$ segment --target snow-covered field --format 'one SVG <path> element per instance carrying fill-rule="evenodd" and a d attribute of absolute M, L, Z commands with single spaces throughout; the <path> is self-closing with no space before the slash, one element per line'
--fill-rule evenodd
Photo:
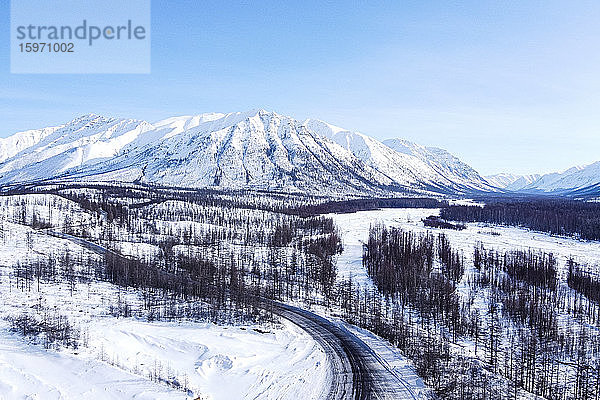
<path fill-rule="evenodd" d="M 377 224 L 418 232 L 444 233 L 450 241 L 452 248 L 461 252 L 464 257 L 465 274 L 457 286 L 458 294 L 467 302 L 471 302 L 471 308 L 480 310 L 482 320 L 488 320 L 487 309 L 490 299 L 489 289 L 484 288 L 472 293 L 470 280 L 477 272 L 473 264 L 474 247 L 480 242 L 488 249 L 494 249 L 498 251 L 521 249 L 541 250 L 554 255 L 557 261 L 558 283 L 567 292 L 571 290 L 566 284 L 567 260 L 572 257 L 578 262 L 586 265 L 593 272 L 597 273 L 600 268 L 600 243 L 550 235 L 521 228 L 490 225 L 479 223 L 468 223 L 466 229 L 461 231 L 446 229 L 426 228 L 421 220 L 428 216 L 440 214 L 438 209 L 383 209 L 349 214 L 330 214 L 342 233 L 344 250 L 338 259 L 338 279 L 346 279 L 351 276 L 353 282 L 369 286 L 374 285 L 362 263 L 362 246 L 368 239 L 370 227 Z M 467 337 L 458 339 L 449 345 L 454 353 L 470 357 L 480 357 L 472 340 Z M 558 312 L 559 329 L 576 329 L 584 323 L 563 312 Z M 532 393 L 520 391 L 518 398 L 527 399 L 537 398 Z M 411 369 L 409 361 L 404 363 L 403 373 L 409 378 Z M 573 371 L 560 369 L 562 374 L 572 379 Z M 503 323 L 510 329 L 515 325 L 507 318 Z M 398 360 L 401 364 L 405 361 L 400 353 L 392 358 Z M 597 328 L 588 326 L 595 334 L 599 334 Z M 377 351 L 377 342 L 369 344 Z M 506 342 L 502 346 L 510 347 L 512 343 Z M 418 386 L 418 380 L 413 382 Z"/>
<path fill-rule="evenodd" d="M 150 322 L 136 312 L 143 302 L 142 293 L 99 281 L 80 282 L 72 286 L 67 282 L 40 282 L 32 282 L 29 288 L 17 287 L 13 266 L 19 260 L 61 256 L 67 249 L 82 269 L 85 260 L 93 260 L 97 255 L 70 241 L 48 235 L 12 221 L 2 220 L 0 233 L 0 399 L 77 399 L 81 398 L 108 399 L 138 398 L 143 399 L 181 398 L 224 399 L 320 399 L 328 391 L 331 378 L 326 357 L 319 345 L 302 330 L 290 323 L 274 326 L 222 326 L 201 322 Z M 549 235 L 520 228 L 467 224 L 467 229 L 460 231 L 425 228 L 420 220 L 439 211 L 435 209 L 384 209 L 331 216 L 341 230 L 344 250 L 337 260 L 338 279 L 351 278 L 362 285 L 373 284 L 362 265 L 362 245 L 367 239 L 370 226 L 380 224 L 418 231 L 444 232 L 454 248 L 463 251 L 466 266 L 471 265 L 474 244 L 481 242 L 487 247 L 499 250 L 530 247 L 554 253 L 563 274 L 568 256 L 593 267 L 600 263 L 600 244 Z M 67 318 L 82 335 L 82 345 L 77 348 L 45 349 L 41 342 L 26 338 L 10 330 L 10 322 L 5 318 L 18 316 L 24 313 L 59 313 Z M 348 325 L 350 330 L 369 345 L 390 368 L 418 393 L 425 388 L 410 362 L 389 343 L 366 331 Z M 39 215 L 52 222 L 62 219 L 65 212 L 72 212 L 74 221 L 86 221 L 85 214 L 78 215 L 68 208 L 59 213 L 45 214 L 46 206 L 39 206 Z M 135 255 L 157 250 L 155 246 L 122 242 L 121 251 Z M 114 305 L 127 303 L 133 309 L 131 318 L 117 318 L 113 312 Z"/>
<path fill-rule="evenodd" d="M 327 362 L 322 351 L 310 337 L 293 325 L 289 325 L 268 331 L 257 331 L 252 327 L 227 327 L 195 323 L 150 323 L 129 318 L 95 318 L 85 324 L 89 337 L 89 347 L 74 351 L 64 350 L 56 352 L 25 341 L 21 337 L 9 332 L 6 322 L 0 325 L 0 399 L 77 399 L 81 398 L 110 399 L 141 398 L 145 399 L 170 398 L 243 399 L 247 398 L 282 399 L 304 398 L 319 399 L 328 388 Z M 188 388 L 187 392 L 148 379 L 150 374 L 161 375 Z"/>
<path fill-rule="evenodd" d="M 140 293 L 103 282 L 76 283 L 73 292 L 68 282 L 40 283 L 39 291 L 35 282 L 29 289 L 17 288 L 13 270 L 14 261 L 60 254 L 67 248 L 73 256 L 98 257 L 70 241 L 46 235 L 22 225 L 1 221 L 2 234 L 0 260 L 0 399 L 126 399 L 130 398 L 149 399 L 196 399 L 256 399 L 319 399 L 330 386 L 326 357 L 319 345 L 302 330 L 291 324 L 272 326 L 218 326 L 213 324 L 193 322 L 151 322 L 135 316 L 142 299 Z M 51 314 L 56 312 L 67 317 L 72 325 L 81 332 L 83 344 L 76 349 L 45 349 L 41 342 L 29 339 L 10 331 L 10 323 L 4 319 L 26 313 Z M 111 307 L 120 301 L 132 306 L 134 318 L 119 318 L 112 316 Z"/>
<path fill-rule="evenodd" d="M 9 333 L 5 322 L 0 327 L 0 399 L 78 399 L 82 398 L 113 399 L 127 398 L 152 399 L 186 399 L 186 394 L 151 381 L 86 355 L 46 350 L 40 346 L 27 343 L 19 336 Z"/>
<path fill-rule="evenodd" d="M 558 259 L 558 268 L 563 271 L 568 258 L 572 256 L 577 260 L 590 266 L 600 266 L 600 243 L 593 241 L 584 241 L 570 238 L 554 236 L 544 233 L 516 227 L 495 226 L 479 223 L 467 223 L 467 229 L 460 231 L 456 230 L 425 228 L 421 220 L 430 215 L 439 215 L 439 209 L 380 209 L 382 210 L 364 211 L 348 214 L 329 214 L 340 228 L 343 236 L 344 251 L 338 259 L 338 271 L 340 279 L 352 276 L 355 281 L 362 284 L 371 282 L 366 271 L 362 266 L 362 244 L 367 240 L 370 226 L 381 224 L 421 232 L 443 233 L 447 235 L 454 249 L 462 250 L 467 264 L 472 260 L 474 246 L 480 241 L 486 248 L 493 248 L 499 250 L 506 250 L 518 248 L 526 248 L 539 249 L 553 253 Z"/>

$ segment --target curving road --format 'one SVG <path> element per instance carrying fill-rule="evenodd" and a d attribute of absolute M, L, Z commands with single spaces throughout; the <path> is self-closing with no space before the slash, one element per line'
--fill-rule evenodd
<path fill-rule="evenodd" d="M 385 362 L 365 343 L 342 326 L 304 309 L 273 301 L 269 303 L 274 313 L 294 323 L 313 337 L 326 353 L 331 365 L 332 377 L 332 386 L 326 400 L 364 400 L 377 399 L 381 400 L 392 399 L 396 400 L 407 399 L 416 400 L 417 397 L 407 384 L 389 368 Z M 111 253 L 121 255 L 85 239 L 62 233 L 46 230 L 45 234 L 69 240 L 99 254 Z"/>
<path fill-rule="evenodd" d="M 322 347 L 330 360 L 332 367 L 332 387 L 327 399 L 332 400 L 395 399 L 409 399 L 414 400 L 418 398 L 405 382 L 391 370 L 381 358 L 365 343 L 342 326 L 317 315 L 309 311 L 285 304 L 275 302 L 273 312 L 294 323 L 311 335 Z"/>

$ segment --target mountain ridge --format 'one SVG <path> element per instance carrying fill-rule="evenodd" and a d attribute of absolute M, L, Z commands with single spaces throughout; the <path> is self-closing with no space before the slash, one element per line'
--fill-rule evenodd
<path fill-rule="evenodd" d="M 500 188 L 510 192 L 536 194 L 554 194 L 559 195 L 566 194 L 593 193 L 600 194 L 600 160 L 591 164 L 574 166 L 562 171 L 542 174 L 519 175 L 507 173 L 502 173 L 484 177 L 489 183 Z"/>
<path fill-rule="evenodd" d="M 381 141 L 362 133 L 348 130 L 317 119 L 300 120 L 263 109 L 255 109 L 243 112 L 213 113 L 171 117 L 152 123 L 146 121 L 87 114 L 62 125 L 17 133 L 0 141 L 0 185 L 51 179 L 135 182 L 201 188 L 239 189 L 244 188 L 312 193 L 383 194 L 394 192 L 405 192 L 443 194 L 464 194 L 510 190 L 517 178 L 508 183 L 499 179 L 485 178 L 467 164 L 445 150 L 434 147 L 427 147 L 398 138 Z M 529 190 L 533 180 L 523 185 Z"/>

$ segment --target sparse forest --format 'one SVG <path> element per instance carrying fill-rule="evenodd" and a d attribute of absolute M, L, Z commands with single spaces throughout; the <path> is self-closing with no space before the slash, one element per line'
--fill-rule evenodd
<path fill-rule="evenodd" d="M 315 302 L 329 300 L 336 277 L 334 256 L 342 250 L 340 239 L 332 220 L 319 216 L 301 217 L 296 214 L 271 211 L 266 203 L 256 207 L 251 196 L 245 204 L 240 201 L 209 199 L 194 194 L 186 201 L 183 195 L 145 201 L 139 192 L 113 189 L 109 191 L 58 191 L 58 196 L 25 198 L 21 196 L 8 198 L 5 210 L 14 210 L 7 219 L 29 226 L 43 234 L 60 237 L 68 236 L 84 239 L 100 257 L 82 259 L 66 250 L 48 258 L 35 257 L 17 262 L 10 278 L 16 288 L 25 291 L 39 290 L 39 282 L 65 281 L 75 288 L 76 284 L 98 279 L 143 292 L 143 309 L 138 311 L 151 320 L 184 318 L 222 323 L 258 322 L 276 320 L 269 310 L 269 300 Z M 34 335 L 54 329 L 51 324 L 41 323 L 33 317 L 24 315 L 14 320 L 15 330 Z M 132 307 L 124 302 L 114 306 L 115 315 L 132 316 Z M 150 245 L 153 251 L 124 255 L 122 249 Z M 75 213 L 73 207 L 87 211 Z"/>
<path fill-rule="evenodd" d="M 441 209 L 441 217 L 448 220 L 471 222 L 482 222 L 524 227 L 553 234 L 573 236 L 589 240 L 600 240 L 600 203 L 569 200 L 559 200 L 539 199 L 530 201 L 490 201 L 483 206 L 450 205 Z"/>
<path fill-rule="evenodd" d="M 444 235 L 420 234 L 377 226 L 373 227 L 364 249 L 363 261 L 380 291 L 372 292 L 353 287 L 350 281 L 340 291 L 341 305 L 350 321 L 384 336 L 411 357 L 419 373 L 442 399 L 480 399 L 519 398 L 521 390 L 549 399 L 596 399 L 600 394 L 599 358 L 600 342 L 598 335 L 600 305 L 596 293 L 598 281 L 571 259 L 567 284 L 559 284 L 554 254 L 531 250 L 496 251 L 479 245 L 473 251 L 473 270 L 466 277 L 462 256 L 453 250 Z M 474 351 L 469 356 L 451 349 L 471 342 Z M 466 297 L 456 289 L 459 281 L 468 286 L 470 295 Z M 485 303 L 475 303 L 472 293 L 484 293 Z M 567 326 L 559 320 L 565 317 L 573 319 Z"/>
<path fill-rule="evenodd" d="M 110 315 L 121 317 L 136 316 L 151 321 L 193 320 L 227 324 L 275 321 L 271 300 L 326 307 L 351 323 L 370 330 L 399 348 L 439 399 L 510 399 L 530 393 L 552 400 L 600 399 L 600 304 L 600 281 L 593 267 L 570 258 L 565 276 L 561 274 L 555 254 L 533 249 L 496 250 L 478 243 L 469 255 L 455 249 L 446 233 L 419 232 L 373 225 L 364 244 L 362 262 L 375 286 L 361 286 L 349 279 L 338 279 L 335 257 L 342 252 L 341 236 L 332 219 L 317 215 L 321 212 L 343 212 L 380 206 L 417 207 L 438 206 L 437 200 L 411 199 L 396 203 L 383 200 L 324 202 L 317 198 L 250 196 L 229 193 L 146 190 L 136 188 L 55 186 L 47 192 L 5 196 L 0 214 L 4 220 L 32 228 L 25 239 L 30 257 L 15 261 L 8 279 L 11 290 L 40 293 L 40 284 L 62 282 L 71 292 L 97 280 L 141 293 L 142 303 L 133 303 L 118 295 L 110 305 Z M 442 218 L 524 225 L 558 234 L 580 232 L 582 237 L 592 235 L 579 221 L 594 209 L 554 203 L 523 205 L 515 212 L 510 204 L 500 203 L 489 208 L 454 206 L 442 209 Z M 62 315 L 42 305 L 9 318 L 12 331 L 35 338 L 48 347 L 85 347 L 86 332 Z M 42 257 L 36 253 L 33 236 L 68 237 L 92 251 L 86 256 L 65 249 L 54 249 L 52 256 Z M 8 239 L 0 229 L 0 244 Z"/>

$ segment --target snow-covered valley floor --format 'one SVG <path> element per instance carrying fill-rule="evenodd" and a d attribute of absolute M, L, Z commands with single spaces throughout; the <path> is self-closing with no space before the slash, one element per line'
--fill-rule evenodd
<path fill-rule="evenodd" d="M 49 236 L 25 226 L 1 220 L 2 229 L 0 265 L 0 399 L 129 399 L 178 399 L 320 399 L 327 393 L 331 378 L 325 353 L 309 335 L 291 323 L 274 326 L 269 325 L 225 326 L 190 321 L 178 322 L 152 322 L 136 317 L 135 309 L 144 301 L 140 293 L 103 282 L 76 283 L 73 287 L 67 282 L 40 284 L 39 291 L 35 282 L 28 288 L 18 288 L 12 270 L 15 261 L 38 257 L 47 257 L 65 250 L 84 259 L 98 257 L 87 249 L 67 240 Z M 432 229 L 423 227 L 422 219 L 439 211 L 434 209 L 385 209 L 347 214 L 330 214 L 342 233 L 344 250 L 337 260 L 339 279 L 350 277 L 362 285 L 372 284 L 362 264 L 362 244 L 367 240 L 370 226 L 378 223 L 421 232 L 445 232 L 455 249 L 462 250 L 466 265 L 472 264 L 473 247 L 477 242 L 498 250 L 530 247 L 554 253 L 558 258 L 559 272 L 564 276 L 567 259 L 571 256 L 592 267 L 600 264 L 600 243 L 552 236 L 519 228 L 470 224 L 462 231 Z M 69 318 L 81 333 L 85 345 L 75 349 L 49 349 L 10 330 L 10 323 L 4 319 L 37 309 L 41 313 L 59 312 Z M 424 387 L 408 360 L 389 344 L 371 333 L 352 327 L 347 327 L 372 348 L 405 381 L 417 391 Z M 120 302 L 129 304 L 134 311 L 131 318 L 116 318 L 110 308 Z"/>
<path fill-rule="evenodd" d="M 468 223 L 466 229 L 461 231 L 455 230 L 427 228 L 423 224 L 422 220 L 430 215 L 439 215 L 439 209 L 380 209 L 382 210 L 364 211 L 348 214 L 330 214 L 341 231 L 343 236 L 344 251 L 338 259 L 338 274 L 340 278 L 346 278 L 352 276 L 354 281 L 361 284 L 371 284 L 371 281 L 362 265 L 362 245 L 368 238 L 370 226 L 377 224 L 397 227 L 418 232 L 445 233 L 450 240 L 453 248 L 462 251 L 468 264 L 472 258 L 474 246 L 480 241 L 486 247 L 501 250 L 508 250 L 518 248 L 527 248 L 538 249 L 553 253 L 559 260 L 559 268 L 564 274 L 564 269 L 567 259 L 572 256 L 577 260 L 590 266 L 600 265 L 600 243 L 595 241 L 586 241 L 563 237 L 558 237 L 517 227 L 495 226 L 479 223 Z"/>
<path fill-rule="evenodd" d="M 370 226 L 382 225 L 419 233 L 431 232 L 434 236 L 441 232 L 447 237 L 453 249 L 463 256 L 465 272 L 455 288 L 462 301 L 478 311 L 485 321 L 481 325 L 486 326 L 489 322 L 490 289 L 485 287 L 474 290 L 472 282 L 479 272 L 474 266 L 473 259 L 474 249 L 480 242 L 486 249 L 493 249 L 499 252 L 530 249 L 536 252 L 541 251 L 552 254 L 556 261 L 556 268 L 559 288 L 565 293 L 573 290 L 567 285 L 568 261 L 571 257 L 593 274 L 598 274 L 600 267 L 600 243 L 596 241 L 587 241 L 564 237 L 558 237 L 517 227 L 500 226 L 478 223 L 468 223 L 465 230 L 440 229 L 425 227 L 422 221 L 427 216 L 440 214 L 438 209 L 384 209 L 348 214 L 330 214 L 342 233 L 344 250 L 338 259 L 338 279 L 346 279 L 352 276 L 352 282 L 371 288 L 374 284 L 362 264 L 363 244 L 368 240 Z M 597 326 L 589 324 L 566 313 L 564 309 L 556 305 L 558 329 L 562 332 L 578 331 L 584 324 L 596 341 L 600 332 Z M 477 346 L 471 337 L 456 337 L 450 344 L 451 351 L 458 356 L 477 358 L 483 362 L 481 348 L 477 353 Z M 514 321 L 507 316 L 501 321 L 507 336 L 516 329 Z M 517 398 L 526 399 L 538 398 L 532 393 L 520 389 Z M 573 381 L 573 370 L 560 369 L 565 381 Z M 508 352 L 515 344 L 504 337 L 500 346 Z M 420 317 L 413 311 L 413 318 L 418 321 Z M 404 371 L 410 376 L 410 368 Z M 400 353 L 396 358 L 402 360 Z"/>
<path fill-rule="evenodd" d="M 275 326 L 221 326 L 209 323 L 187 322 L 151 322 L 135 317 L 135 310 L 143 300 L 138 292 L 103 282 L 76 283 L 73 289 L 67 282 L 49 283 L 32 284 L 30 288 L 17 288 L 11 265 L 17 260 L 23 260 L 27 257 L 47 257 L 54 251 L 68 249 L 71 253 L 93 258 L 94 254 L 70 241 L 45 235 L 22 225 L 2 222 L 3 239 L 0 262 L 0 400 L 23 399 L 197 399 L 319 399 L 329 388 L 326 356 L 310 336 L 290 322 Z M 83 345 L 76 349 L 45 349 L 40 340 L 34 341 L 11 331 L 7 317 L 16 317 L 25 313 L 51 314 L 55 312 L 65 315 L 81 334 Z M 134 317 L 117 319 L 110 311 L 119 301 L 132 307 Z"/>

